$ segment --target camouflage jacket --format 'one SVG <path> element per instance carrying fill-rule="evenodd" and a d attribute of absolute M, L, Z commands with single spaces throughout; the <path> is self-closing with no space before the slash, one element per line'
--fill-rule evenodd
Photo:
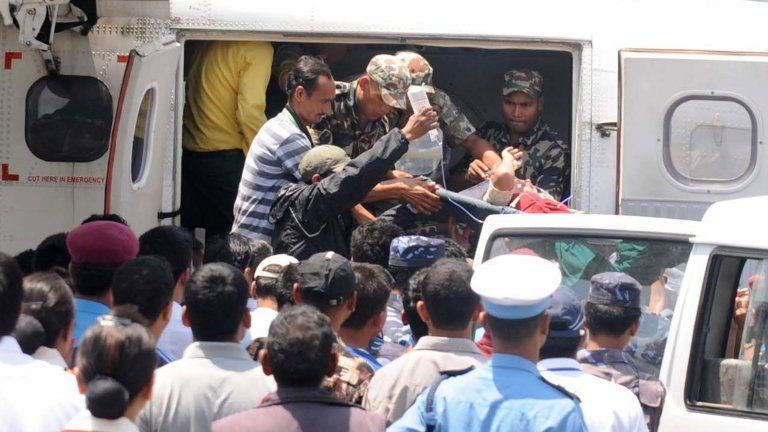
<path fill-rule="evenodd" d="M 436 88 L 435 93 L 429 97 L 431 104 L 439 114 L 439 119 L 440 127 L 444 134 L 448 138 L 446 142 L 452 144 L 461 143 L 476 131 L 475 127 L 471 123 L 467 118 L 452 101 L 446 93 Z M 390 124 L 400 128 L 405 126 L 409 118 L 409 114 L 400 110 L 393 110 L 389 117 Z"/>
<path fill-rule="evenodd" d="M 310 132 L 315 145 L 332 144 L 343 148 L 352 159 L 371 148 L 377 140 L 389 132 L 390 128 L 389 118 L 386 116 L 375 121 L 369 122 L 363 125 L 360 119 L 355 94 L 358 81 L 353 81 L 349 83 L 336 81 L 336 95 L 332 114 L 316 124 Z"/>
<path fill-rule="evenodd" d="M 553 130 L 539 119 L 533 128 L 516 143 L 510 142 L 510 133 L 508 125 L 495 122 L 488 122 L 476 132 L 478 136 L 488 141 L 499 152 L 508 147 L 518 148 L 524 152 L 522 165 L 517 172 L 518 177 L 530 180 L 539 187 L 547 191 L 556 199 L 563 199 L 563 192 L 570 176 L 569 151 Z M 473 160 L 472 155 L 465 155 L 458 167 L 465 170 Z"/>
<path fill-rule="evenodd" d="M 339 358 L 335 375 L 324 379 L 322 387 L 330 391 L 337 397 L 350 403 L 361 404 L 366 393 L 371 379 L 374 374 L 373 368 L 362 359 L 353 356 L 346 352 L 340 344 L 336 348 Z"/>
<path fill-rule="evenodd" d="M 580 350 L 577 359 L 585 372 L 621 385 L 631 390 L 638 398 L 642 407 L 647 425 L 651 431 L 655 431 L 658 427 L 665 395 L 665 389 L 660 381 L 652 377 L 642 376 L 636 367 L 630 363 L 623 352 L 615 349 L 601 349 L 597 350 Z"/>

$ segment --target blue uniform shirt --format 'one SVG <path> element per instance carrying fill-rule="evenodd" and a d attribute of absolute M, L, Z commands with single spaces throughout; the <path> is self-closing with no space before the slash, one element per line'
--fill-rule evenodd
<path fill-rule="evenodd" d="M 433 414 L 436 420 L 436 431 L 553 431 L 566 432 L 587 431 L 578 402 L 543 380 L 534 363 L 515 355 L 494 354 L 487 363 L 464 375 L 446 380 L 439 386 L 435 396 Z M 387 429 L 387 431 L 424 431 L 426 424 L 426 390 L 400 419 Z"/>
<path fill-rule="evenodd" d="M 79 346 L 85 333 L 96 321 L 101 316 L 110 313 L 110 308 L 106 305 L 102 303 L 86 299 L 76 298 L 75 301 L 75 308 L 76 312 L 75 317 L 75 326 L 73 334 L 73 337 L 75 341 L 75 347 Z"/>

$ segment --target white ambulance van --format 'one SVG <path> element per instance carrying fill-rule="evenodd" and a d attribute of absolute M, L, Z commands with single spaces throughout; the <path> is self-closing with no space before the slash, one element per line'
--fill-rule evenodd
<path fill-rule="evenodd" d="M 768 196 L 717 202 L 709 208 L 701 221 L 691 221 L 618 215 L 499 215 L 489 217 L 484 225 L 475 259 L 475 265 L 495 256 L 525 248 L 560 264 L 566 286 L 572 289 L 581 300 L 587 297 L 590 277 L 605 270 L 627 272 L 643 285 L 643 314 L 639 331 L 625 351 L 631 361 L 642 373 L 659 379 L 666 389 L 659 431 L 763 431 L 768 425 L 768 287 L 768 237 L 765 232 L 762 210 L 768 207 Z M 749 302 L 744 319 L 740 321 L 735 299 L 748 294 Z"/>

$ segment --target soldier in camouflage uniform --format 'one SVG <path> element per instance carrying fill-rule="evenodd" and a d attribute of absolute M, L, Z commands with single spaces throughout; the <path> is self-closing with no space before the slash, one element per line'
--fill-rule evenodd
<path fill-rule="evenodd" d="M 539 187 L 547 191 L 556 199 L 563 199 L 563 193 L 568 184 L 570 173 L 569 151 L 553 130 L 541 120 L 543 105 L 542 89 L 543 85 L 543 77 L 538 71 L 520 69 L 507 72 L 504 77 L 502 110 L 506 123 L 502 124 L 494 122 L 487 123 L 477 132 L 478 136 L 489 141 L 499 152 L 508 147 L 512 147 L 522 151 L 522 165 L 517 171 L 517 176 L 524 179 L 529 179 Z M 472 171 L 472 158 L 468 154 L 457 167 L 467 170 L 467 178 L 477 182 L 483 179 Z"/>
<path fill-rule="evenodd" d="M 395 109 L 406 110 L 407 89 L 412 81 L 408 72 L 399 60 L 393 56 L 381 54 L 374 57 L 368 64 L 365 75 L 350 83 L 340 82 L 336 84 L 337 92 L 333 114 L 314 126 L 315 145 L 326 144 L 333 144 L 345 149 L 348 155 L 353 158 L 371 148 L 375 142 L 392 128 L 387 116 Z"/>
<path fill-rule="evenodd" d="M 371 148 L 376 141 L 390 131 L 393 126 L 387 116 L 394 110 L 402 110 L 406 109 L 407 90 L 411 82 L 410 75 L 400 60 L 390 55 L 376 55 L 368 64 L 365 75 L 349 83 L 337 82 L 337 95 L 334 103 L 333 114 L 315 125 L 310 131 L 315 145 L 332 144 L 343 148 L 352 159 Z M 379 214 L 403 201 L 411 205 L 417 212 L 429 214 L 440 209 L 440 199 L 434 194 L 435 184 L 418 178 L 393 178 L 376 186 L 368 197 L 367 202 L 378 201 L 371 206 L 375 213 Z"/>
<path fill-rule="evenodd" d="M 450 145 L 461 144 L 469 154 L 482 161 L 487 165 L 492 167 L 498 164 L 501 160 L 493 146 L 487 141 L 476 134 L 476 129 L 445 92 L 433 86 L 433 68 L 425 58 L 416 52 L 408 51 L 399 51 L 395 56 L 400 59 L 407 68 L 411 77 L 411 85 L 424 87 L 428 95 L 431 104 L 439 114 L 439 125 L 446 138 L 444 142 Z M 408 111 L 393 111 L 389 116 L 390 124 L 402 128 L 406 123 L 411 112 L 410 105 Z M 450 157 L 449 148 L 444 148 L 444 160 L 449 161 Z M 431 177 L 437 180 L 436 176 Z"/>
<path fill-rule="evenodd" d="M 317 308 L 330 319 L 332 328 L 337 335 L 342 323 L 349 317 L 354 310 L 356 301 L 355 290 L 356 278 L 350 262 L 342 256 L 333 252 L 322 252 L 313 255 L 306 260 L 299 263 L 299 283 L 294 286 L 293 295 L 297 304 L 307 304 Z M 372 368 L 363 360 L 352 356 L 346 352 L 340 338 L 337 337 L 338 364 L 335 375 L 325 378 L 322 386 L 341 399 L 353 403 L 361 403 L 374 372 Z"/>

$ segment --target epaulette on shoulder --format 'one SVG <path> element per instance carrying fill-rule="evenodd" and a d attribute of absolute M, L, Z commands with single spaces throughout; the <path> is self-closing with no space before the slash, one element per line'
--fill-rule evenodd
<path fill-rule="evenodd" d="M 540 376 L 541 380 L 545 383 L 559 391 L 569 398 L 576 401 L 580 403 L 581 401 L 579 397 L 575 394 L 569 391 L 563 387 L 548 380 L 544 377 Z"/>

